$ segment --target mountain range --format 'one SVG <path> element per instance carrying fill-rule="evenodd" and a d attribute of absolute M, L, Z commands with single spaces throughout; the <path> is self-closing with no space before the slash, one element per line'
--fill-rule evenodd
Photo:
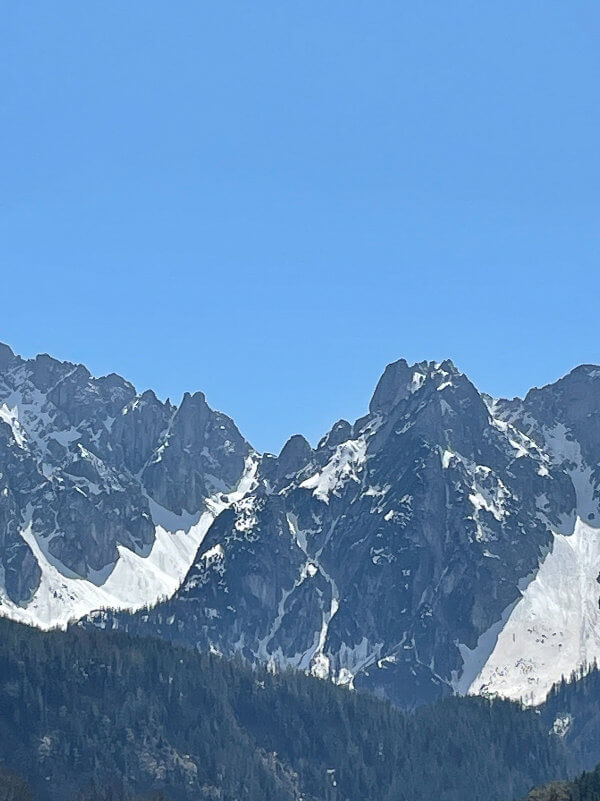
<path fill-rule="evenodd" d="M 600 651 L 600 368 L 584 364 L 553 384 L 528 392 L 524 399 L 496 400 L 479 391 L 450 361 L 388 364 L 375 390 L 365 416 L 354 422 L 339 420 L 314 448 L 300 434 L 291 437 L 278 455 L 256 453 L 228 416 L 210 409 L 202 393 L 186 394 L 178 406 L 136 389 L 117 374 L 95 379 L 85 367 L 41 356 L 26 361 L 0 345 L 0 615 L 43 628 L 73 624 L 154 635 L 179 644 L 268 665 L 273 672 L 290 667 L 412 707 L 445 694 L 493 694 L 540 704 L 555 682 L 595 660 Z"/>

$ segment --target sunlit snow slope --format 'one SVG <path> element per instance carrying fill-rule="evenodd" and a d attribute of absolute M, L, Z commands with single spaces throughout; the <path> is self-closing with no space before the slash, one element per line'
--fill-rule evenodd
<path fill-rule="evenodd" d="M 96 610 L 106 609 L 134 611 L 172 596 L 181 583 L 192 563 L 209 527 L 219 513 L 244 496 L 252 486 L 257 462 L 249 457 L 246 470 L 236 491 L 228 494 L 218 494 L 206 500 L 206 511 L 194 515 L 186 514 L 177 516 L 150 500 L 150 507 L 155 525 L 155 540 L 148 555 L 141 555 L 122 545 L 117 546 L 119 557 L 112 571 L 99 584 L 72 574 L 45 553 L 30 524 L 20 534 L 29 546 L 41 570 L 41 582 L 31 600 L 25 605 L 14 604 L 0 588 L 0 614 L 18 621 L 45 629 L 57 627 L 66 627 L 68 623 Z"/>
<path fill-rule="evenodd" d="M 552 549 L 543 562 L 537 574 L 524 591 L 522 600 L 516 605 L 499 635 L 491 655 L 469 688 L 470 694 L 493 693 L 534 704 L 543 702 L 552 685 L 581 666 L 592 664 L 595 659 L 600 659 L 600 586 L 598 579 L 600 572 L 600 529 L 591 527 L 578 518 L 573 535 L 567 536 L 556 534 Z"/>

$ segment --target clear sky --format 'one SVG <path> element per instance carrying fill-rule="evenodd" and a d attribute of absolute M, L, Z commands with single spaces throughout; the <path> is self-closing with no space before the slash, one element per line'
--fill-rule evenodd
<path fill-rule="evenodd" d="M 0 53 L 0 338 L 26 357 L 41 351 L 86 364 L 96 375 L 117 370 L 138 385 L 178 402 L 184 390 L 203 389 L 212 405 L 232 415 L 257 449 L 278 450 L 290 433 L 304 432 L 313 442 L 338 418 L 361 416 L 384 364 L 402 356 L 410 360 L 452 358 L 484 391 L 508 397 L 555 379 L 580 362 L 600 362 L 600 3 L 594 1 L 511 0 L 422 2 L 330 0 L 228 2 L 131 0 L 99 2 L 3 2 Z"/>

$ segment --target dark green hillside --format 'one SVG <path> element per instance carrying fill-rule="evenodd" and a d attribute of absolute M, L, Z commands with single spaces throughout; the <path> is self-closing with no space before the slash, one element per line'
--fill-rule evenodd
<path fill-rule="evenodd" d="M 221 658 L 182 650 L 153 639 L 136 639 L 124 634 L 74 629 L 68 632 L 44 633 L 0 619 L 0 760 L 6 768 L 27 778 L 36 797 L 44 801 L 65 801 L 98 787 L 115 799 L 161 791 L 172 801 L 207 799 L 219 801 L 419 801 L 494 801 L 522 797 L 531 787 L 565 776 L 579 766 L 570 758 L 565 739 L 549 734 L 545 716 L 507 702 L 450 698 L 409 715 L 377 700 L 294 672 L 275 676 Z"/>
<path fill-rule="evenodd" d="M 526 801 L 600 801 L 600 765 L 594 771 L 584 773 L 579 777 L 571 782 L 564 781 L 552 783 L 534 790 L 528 795 Z"/>

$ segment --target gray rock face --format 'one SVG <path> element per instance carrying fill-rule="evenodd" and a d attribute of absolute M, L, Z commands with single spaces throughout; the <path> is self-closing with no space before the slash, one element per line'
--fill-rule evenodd
<path fill-rule="evenodd" d="M 517 426 L 541 448 L 547 452 L 552 462 L 571 477 L 577 497 L 577 506 L 581 517 L 593 525 L 600 526 L 600 368 L 592 365 L 581 365 L 555 383 L 528 392 L 524 400 L 499 401 L 497 407 L 499 417 Z"/>
<path fill-rule="evenodd" d="M 40 579 L 40 569 L 29 547 L 20 536 L 19 527 L 20 514 L 18 497 L 12 489 L 13 483 L 32 490 L 35 486 L 28 466 L 20 456 L 19 450 L 12 436 L 12 429 L 8 424 L 0 420 L 0 575 L 8 593 L 18 604 L 30 598 Z"/>
<path fill-rule="evenodd" d="M 149 492 L 158 503 L 180 514 L 184 511 L 193 512 L 201 507 L 205 498 L 217 491 L 224 492 L 234 487 L 243 472 L 245 459 L 250 450 L 232 420 L 219 412 L 214 412 L 207 404 L 203 392 L 192 395 L 186 393 L 180 406 L 174 413 L 159 447 L 147 463 L 143 472 L 142 479 Z"/>
<path fill-rule="evenodd" d="M 234 489 L 242 474 L 250 448 L 229 418 L 209 408 L 202 394 L 186 395 L 180 407 L 159 401 L 151 390 L 139 395 L 131 384 L 116 374 L 94 379 L 86 368 L 43 355 L 27 361 L 15 356 L 8 346 L 0 345 L 0 587 L 12 602 L 25 606 L 40 585 L 40 565 L 22 532 L 30 530 L 39 548 L 60 572 L 101 584 L 117 563 L 120 544 L 142 557 L 149 552 L 155 540 L 155 526 L 150 513 L 149 498 L 176 514 L 201 512 L 209 494 Z"/>
<path fill-rule="evenodd" d="M 584 467 L 595 477 L 600 455 L 595 432 L 588 437 L 586 428 L 600 406 L 600 385 L 590 368 L 580 368 L 555 386 L 531 392 L 524 401 L 490 403 L 451 362 L 408 364 L 404 360 L 388 366 L 375 391 L 368 415 L 353 424 L 339 421 L 313 451 L 302 437 L 292 437 L 278 457 L 262 457 L 257 489 L 216 518 L 179 592 L 168 602 L 136 616 L 118 615 L 118 626 L 137 631 L 152 631 L 170 639 L 283 667 L 290 665 L 385 696 L 402 706 L 415 704 L 459 688 L 464 666 L 463 649 L 475 650 L 481 635 L 492 628 L 521 595 L 522 582 L 535 572 L 554 541 L 552 531 L 570 532 L 587 496 L 575 479 L 569 449 L 580 448 Z M 116 618 L 102 614 L 92 622 L 114 626 Z"/>
<path fill-rule="evenodd" d="M 260 466 L 260 477 L 267 482 L 277 485 L 287 478 L 292 478 L 310 462 L 313 456 L 313 450 L 307 440 L 301 435 L 293 435 L 284 445 L 278 457 L 267 454 L 263 456 Z"/>

